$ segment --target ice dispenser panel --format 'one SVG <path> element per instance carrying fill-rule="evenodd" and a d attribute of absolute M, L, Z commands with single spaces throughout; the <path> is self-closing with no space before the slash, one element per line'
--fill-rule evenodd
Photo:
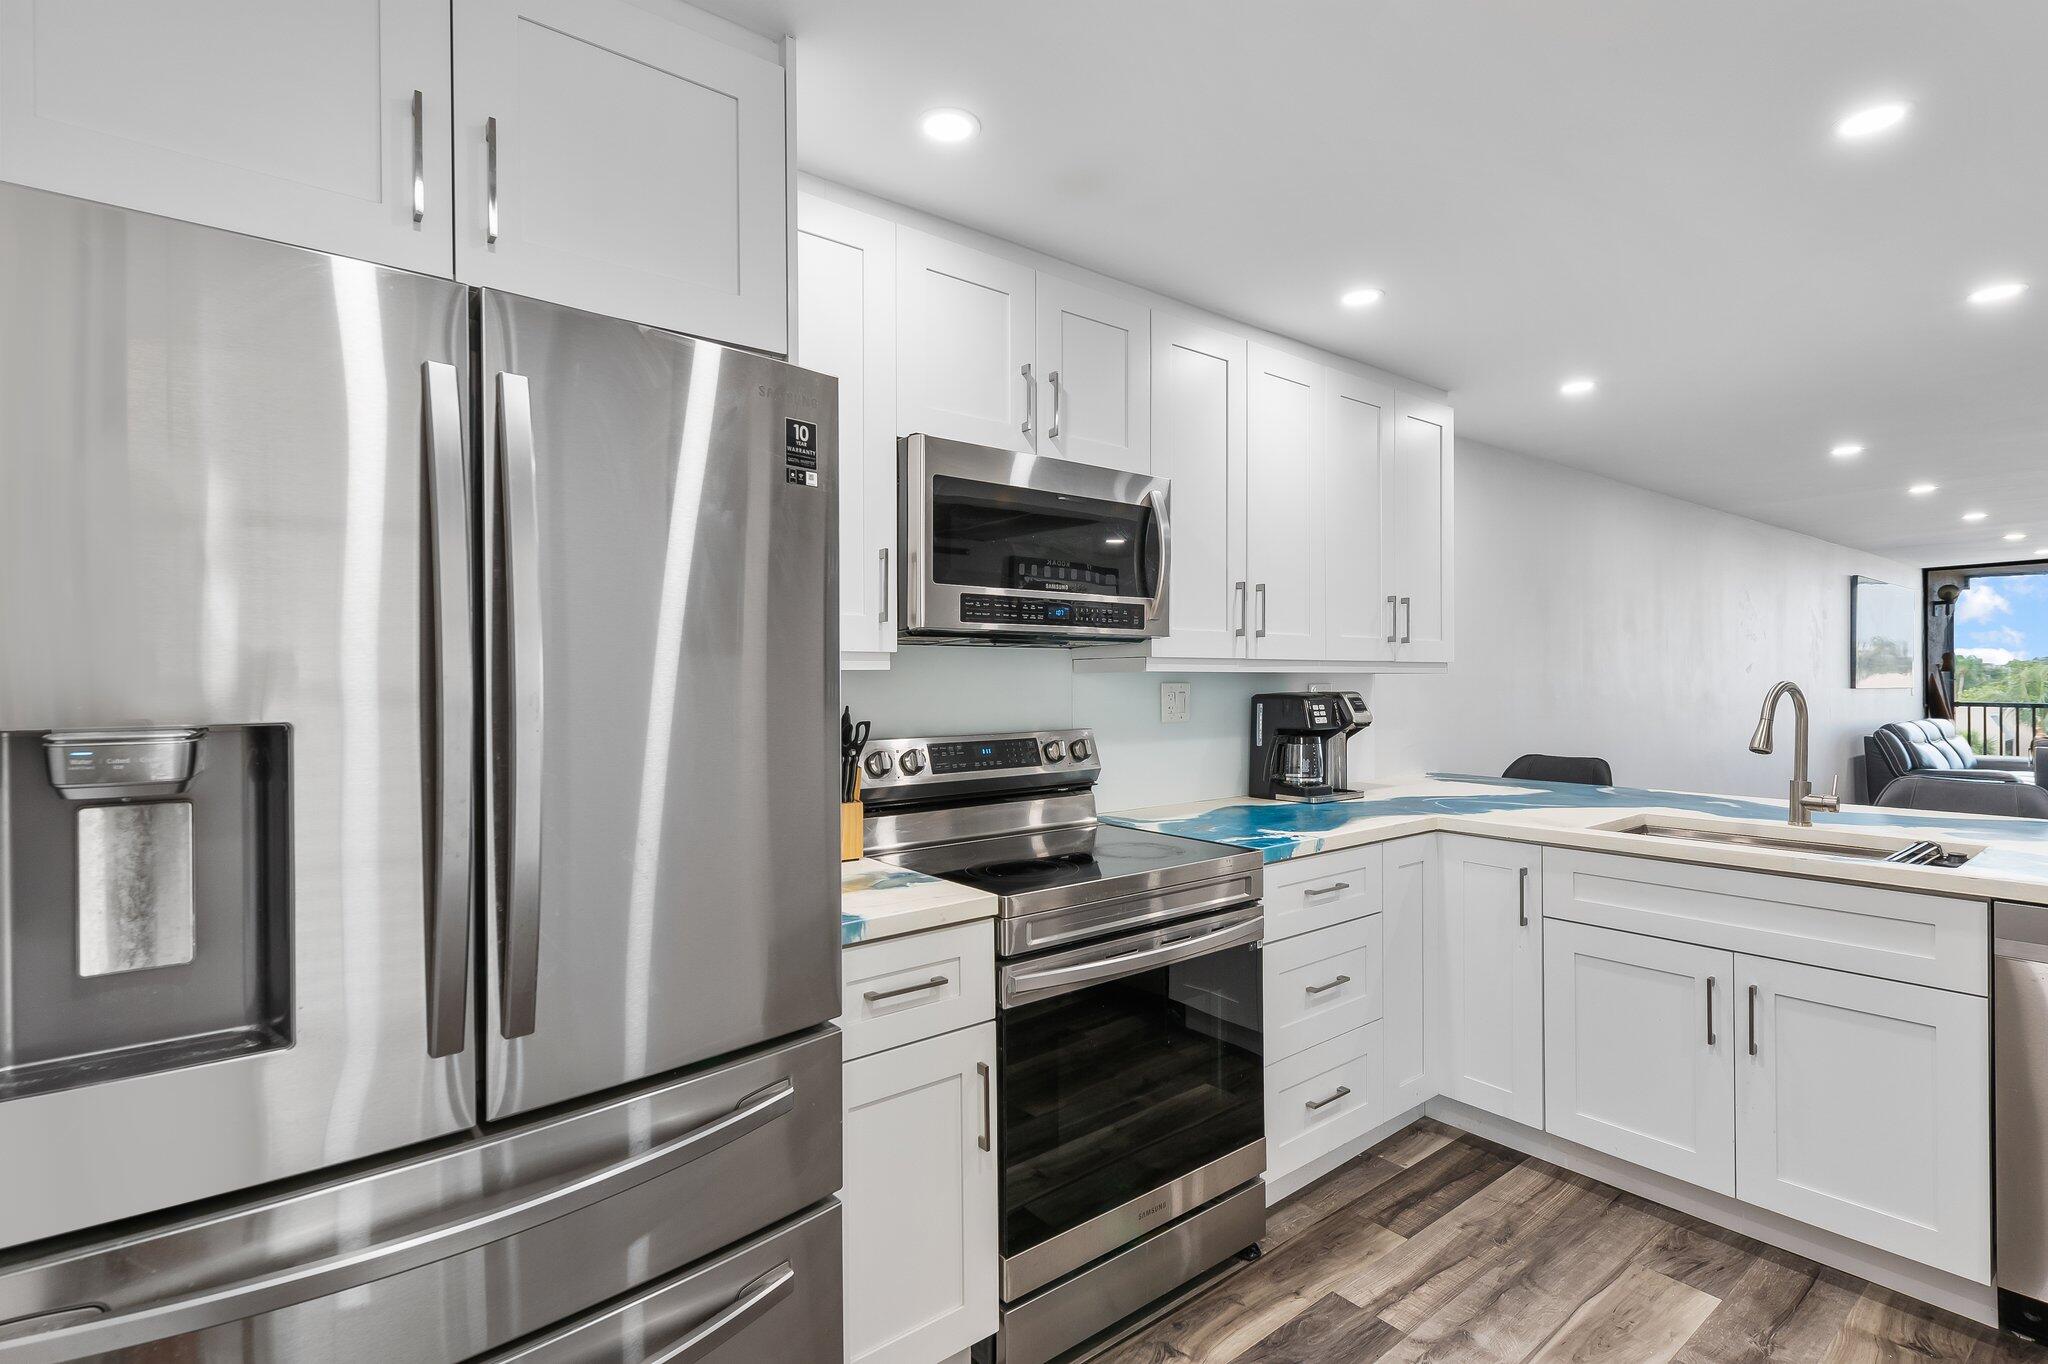
<path fill-rule="evenodd" d="M 0 1100 L 239 1055 L 290 1043 L 289 730 L 281 725 L 0 733 L 0 947 Z"/>

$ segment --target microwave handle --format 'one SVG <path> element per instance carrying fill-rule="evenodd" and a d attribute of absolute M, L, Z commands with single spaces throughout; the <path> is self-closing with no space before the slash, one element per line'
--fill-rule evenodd
<path fill-rule="evenodd" d="M 1151 510 L 1150 535 L 1157 572 L 1153 592 L 1148 600 L 1147 620 L 1157 620 L 1163 608 L 1170 578 L 1171 541 L 1168 535 L 1166 497 L 1163 491 L 1154 489 L 1145 493 L 1144 502 Z"/>

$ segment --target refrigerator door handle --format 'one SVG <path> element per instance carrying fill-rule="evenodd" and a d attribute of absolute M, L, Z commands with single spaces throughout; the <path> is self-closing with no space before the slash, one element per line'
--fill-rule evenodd
<path fill-rule="evenodd" d="M 229 1285 L 212 1288 L 145 1307 L 100 1315 L 75 1325 L 0 1342 L 0 1364 L 51 1364 L 130 1349 L 333 1295 L 505 1239 L 651 1181 L 726 1146 L 795 1109 L 795 1084 L 786 1078 L 745 1098 L 729 1113 L 600 1170 L 442 1225 Z"/>
<path fill-rule="evenodd" d="M 502 574 L 500 663 L 504 680 L 499 738 L 506 796 L 499 868 L 501 880 L 500 1031 L 507 1039 L 530 1035 L 536 1029 L 541 907 L 541 812 L 544 727 L 537 472 L 528 378 L 503 371 L 497 377 L 498 524 Z"/>
<path fill-rule="evenodd" d="M 708 1358 L 712 1352 L 790 1295 L 794 1289 L 796 1273 L 792 1265 L 786 1261 L 746 1285 L 732 1303 L 672 1346 L 649 1357 L 644 1364 L 695 1364 Z"/>
<path fill-rule="evenodd" d="M 427 913 L 427 1053 L 437 1058 L 459 1054 L 465 1045 L 471 919 L 474 684 L 470 563 L 470 514 L 457 373 L 448 362 L 422 362 L 422 439 L 426 464 L 428 612 L 431 666 L 429 758 L 431 769 L 427 838 L 429 877 Z"/>

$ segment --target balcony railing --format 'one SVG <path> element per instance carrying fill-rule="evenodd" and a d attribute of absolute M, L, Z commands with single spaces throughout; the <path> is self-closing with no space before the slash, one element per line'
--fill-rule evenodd
<path fill-rule="evenodd" d="M 2048 702 L 1959 701 L 1955 703 L 1957 729 L 1978 753 L 2014 756 L 2031 755 L 2037 737 L 2048 737 Z"/>

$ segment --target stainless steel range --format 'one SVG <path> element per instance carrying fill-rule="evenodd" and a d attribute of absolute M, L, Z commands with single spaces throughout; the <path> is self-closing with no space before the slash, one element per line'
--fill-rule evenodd
<path fill-rule="evenodd" d="M 1090 730 L 1062 730 L 880 741 L 866 756 L 866 847 L 871 856 L 998 895 L 998 1109 L 1003 1309 L 1000 1335 L 976 1357 L 1005 1364 L 1043 1364 L 1260 1239 L 1265 1223 L 1261 1000 L 1262 860 L 1255 852 L 1098 822 L 1092 790 L 1102 768 Z"/>

